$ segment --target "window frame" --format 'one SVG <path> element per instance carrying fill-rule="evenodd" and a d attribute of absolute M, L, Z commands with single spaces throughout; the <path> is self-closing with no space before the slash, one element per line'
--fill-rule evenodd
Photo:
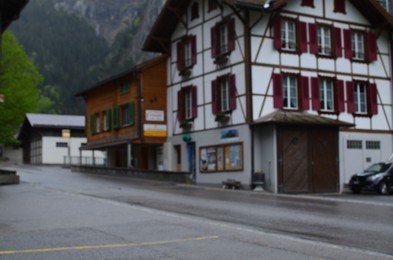
<path fill-rule="evenodd" d="M 190 69 L 196 64 L 197 64 L 197 55 L 196 36 L 194 35 L 188 35 L 183 37 L 182 37 L 177 44 L 177 68 L 181 75 L 182 74 L 186 72 Z"/>
<path fill-rule="evenodd" d="M 120 114 L 119 121 L 119 126 L 123 128 L 128 127 L 134 125 L 134 119 L 135 113 L 134 106 L 134 102 L 131 102 L 127 103 L 120 105 L 119 110 Z"/>
<path fill-rule="evenodd" d="M 229 172 L 242 171 L 244 168 L 244 144 L 240 142 L 233 143 L 223 144 L 217 145 L 205 146 L 200 147 L 199 152 L 199 169 L 201 173 L 206 174 L 216 173 L 223 172 Z M 236 161 L 236 157 L 239 156 Z"/>
<path fill-rule="evenodd" d="M 193 85 L 192 85 L 181 88 L 178 92 L 178 106 L 177 117 L 178 121 L 182 122 L 191 121 L 195 119 L 198 116 L 197 111 L 198 113 L 197 92 L 197 87 Z"/>
<path fill-rule="evenodd" d="M 219 77 L 215 80 L 212 81 L 212 113 L 216 115 L 221 114 L 228 114 L 232 112 L 232 111 L 236 109 L 236 100 L 237 96 L 236 83 L 236 78 L 234 74 L 229 74 Z M 222 87 L 224 82 L 227 82 L 226 87 L 228 91 L 224 93 Z M 227 96 L 223 99 L 223 93 Z"/>
<path fill-rule="evenodd" d="M 194 2 L 191 6 L 190 12 L 191 12 L 190 18 L 191 16 L 191 21 L 195 20 L 199 18 L 199 6 L 198 2 Z"/>
<path fill-rule="evenodd" d="M 346 0 L 334 0 L 334 8 L 333 12 L 337 13 L 341 13 L 346 14 Z"/>
<path fill-rule="evenodd" d="M 215 24 L 211 29 L 211 54 L 212 58 L 216 60 L 216 62 L 221 63 L 221 59 L 224 57 L 229 56 L 231 52 L 235 50 L 236 42 L 235 19 L 236 18 L 231 17 L 227 17 L 221 22 Z M 222 30 L 226 31 L 223 38 L 221 38 L 221 34 Z M 225 39 L 225 43 L 221 42 Z"/>
<path fill-rule="evenodd" d="M 346 82 L 347 94 L 347 109 L 348 113 L 352 113 L 355 116 L 362 116 L 371 117 L 374 115 L 378 114 L 378 92 L 376 84 L 365 81 L 354 80 Z M 359 106 L 361 109 L 361 105 L 358 100 L 361 94 L 357 94 L 360 84 L 362 84 L 364 91 L 365 100 L 364 105 L 365 111 L 359 111 Z"/>
<path fill-rule="evenodd" d="M 377 39 L 376 34 L 372 31 L 365 31 L 348 29 L 344 29 L 344 56 L 349 59 L 353 61 L 358 62 L 370 63 L 378 59 L 378 52 Z M 354 35 L 363 35 L 363 58 L 361 58 L 356 54 L 360 53 L 353 50 L 354 42 L 353 44 Z"/>
<path fill-rule="evenodd" d="M 274 21 L 273 26 L 274 37 L 273 42 L 274 48 L 281 52 L 288 53 L 304 53 L 308 51 L 307 38 L 307 23 L 300 21 L 296 19 L 282 16 L 277 16 Z M 283 33 L 287 34 L 287 30 L 283 30 L 283 23 L 294 23 L 294 48 L 286 48 L 286 46 L 283 47 L 283 39 L 289 38 L 285 35 Z"/>
<path fill-rule="evenodd" d="M 344 90 L 344 82 L 333 77 L 320 76 L 311 78 L 312 102 L 312 109 L 319 113 L 330 114 L 338 114 L 345 111 Z M 332 82 L 333 92 L 333 109 L 329 110 L 322 108 L 321 104 L 326 102 L 322 100 L 321 89 L 321 80 L 328 80 Z"/>

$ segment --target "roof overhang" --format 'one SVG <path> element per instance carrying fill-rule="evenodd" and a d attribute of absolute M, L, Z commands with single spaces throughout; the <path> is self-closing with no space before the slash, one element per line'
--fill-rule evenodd
<path fill-rule="evenodd" d="M 1 28 L 1 33 L 3 33 L 13 21 L 18 19 L 23 8 L 25 7 L 29 0 L 0 0 L 0 4 Z"/>
<path fill-rule="evenodd" d="M 145 51 L 165 53 L 170 53 L 170 39 L 178 24 L 181 20 L 191 0 L 167 0 L 153 26 L 144 43 L 142 50 Z M 370 22 L 375 27 L 379 27 L 388 29 L 393 31 L 393 18 L 377 0 L 350 0 L 358 9 Z M 260 11 L 275 11 L 285 6 L 285 5 L 292 0 L 222 0 L 222 2 L 235 8 L 242 9 Z"/>
<path fill-rule="evenodd" d="M 286 125 L 309 126 L 332 127 L 347 127 L 347 128 L 355 126 L 353 123 L 346 122 L 325 117 L 319 115 L 315 115 L 304 112 L 300 112 L 284 111 L 279 110 L 262 117 L 254 121 L 253 126 L 260 125 Z"/>

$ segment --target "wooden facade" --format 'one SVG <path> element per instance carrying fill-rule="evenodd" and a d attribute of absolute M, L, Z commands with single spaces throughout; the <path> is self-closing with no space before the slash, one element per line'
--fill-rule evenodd
<path fill-rule="evenodd" d="M 78 94 L 79 96 L 83 96 L 86 102 L 86 115 L 87 121 L 86 128 L 88 143 L 85 149 L 97 149 L 107 151 L 108 161 L 108 166 L 121 167 L 134 166 L 143 169 L 157 168 L 156 162 L 149 162 L 149 158 L 156 155 L 157 150 L 166 140 L 167 133 L 166 104 L 166 58 L 162 56 L 146 62 L 130 70 L 115 76 L 97 84 L 89 89 Z"/>

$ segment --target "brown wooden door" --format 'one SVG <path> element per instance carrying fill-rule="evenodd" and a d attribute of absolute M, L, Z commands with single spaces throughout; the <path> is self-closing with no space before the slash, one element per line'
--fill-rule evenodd
<path fill-rule="evenodd" d="M 312 182 L 313 192 L 317 193 L 326 192 L 334 192 L 338 191 L 338 187 L 339 179 L 337 158 L 338 154 L 338 131 L 335 129 L 314 129 L 312 133 L 312 157 L 313 161 L 312 174 Z"/>
<path fill-rule="evenodd" d="M 336 192 L 338 188 L 339 177 L 337 161 L 338 153 L 338 130 L 335 128 L 329 128 L 285 127 L 277 127 L 277 134 L 278 170 L 278 182 L 279 192 L 290 193 L 307 193 Z"/>
<path fill-rule="evenodd" d="M 293 129 L 281 128 L 278 134 L 279 168 L 279 182 L 283 193 L 304 193 L 309 192 L 309 184 L 308 171 L 309 173 L 308 142 L 307 131 L 303 131 L 302 129 Z"/>

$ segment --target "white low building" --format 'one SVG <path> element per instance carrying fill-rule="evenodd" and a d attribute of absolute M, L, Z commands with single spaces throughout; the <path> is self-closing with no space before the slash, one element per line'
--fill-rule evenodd
<path fill-rule="evenodd" d="M 101 152 L 85 151 L 80 149 L 87 141 L 85 133 L 85 116 L 67 115 L 33 114 L 27 114 L 20 131 L 18 138 L 21 142 L 23 150 L 23 163 L 40 164 L 104 164 L 105 160 L 105 154 Z"/>

